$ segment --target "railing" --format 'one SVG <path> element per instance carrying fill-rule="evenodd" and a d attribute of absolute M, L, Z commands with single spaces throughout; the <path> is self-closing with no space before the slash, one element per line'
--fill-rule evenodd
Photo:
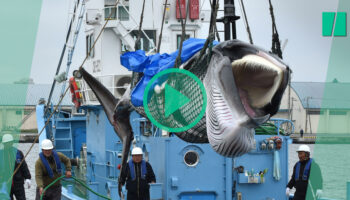
<path fill-rule="evenodd" d="M 129 6 L 124 6 L 124 5 L 122 6 L 116 6 L 118 7 L 110 6 L 105 6 L 105 10 L 104 8 L 105 14 L 105 20 L 110 19 L 108 20 L 113 20 L 128 21 L 129 19 L 129 14 L 128 9 L 129 11 Z M 124 10 L 123 11 L 123 12 L 120 11 Z M 112 14 L 110 13 L 113 12 Z"/>
<path fill-rule="evenodd" d="M 278 135 L 280 133 L 280 129 L 282 129 L 285 135 L 289 135 L 293 133 L 294 133 L 294 126 L 293 122 L 287 119 L 274 118 L 270 118 L 268 122 L 272 123 L 277 127 L 277 131 Z"/>
<path fill-rule="evenodd" d="M 115 20 L 124 21 L 128 21 L 128 23 L 133 22 L 133 23 L 135 26 L 134 27 L 129 29 L 128 31 L 128 35 L 129 34 L 134 30 L 139 27 L 139 24 L 135 19 L 130 13 L 129 10 L 129 5 L 127 1 L 125 6 L 124 3 L 120 2 L 118 6 L 116 8 L 113 6 L 105 6 L 104 10 L 105 14 L 105 20 L 107 20 L 109 15 L 110 15 L 110 12 L 115 12 L 110 16 L 109 20 Z M 156 48 L 155 44 L 145 32 L 142 28 L 141 30 L 142 32 L 145 37 L 150 43 L 153 48 L 148 51 L 149 52 L 155 52 Z M 125 16 L 123 16 L 119 15 L 121 10 L 119 10 L 119 8 L 123 8 L 123 13 L 124 11 Z"/>
<path fill-rule="evenodd" d="M 125 90 L 130 86 L 127 84 L 123 86 L 117 86 L 117 84 L 118 80 L 122 77 L 129 77 L 132 75 L 122 75 L 108 74 L 110 75 L 105 75 L 95 76 L 95 78 L 103 84 L 117 99 L 120 99 L 123 94 L 118 91 L 118 89 L 125 89 Z M 77 80 L 80 86 L 80 90 L 82 94 L 83 98 L 82 99 L 82 105 L 97 105 L 101 104 L 99 103 L 97 98 L 94 93 L 88 85 L 82 78 L 81 80 Z"/>

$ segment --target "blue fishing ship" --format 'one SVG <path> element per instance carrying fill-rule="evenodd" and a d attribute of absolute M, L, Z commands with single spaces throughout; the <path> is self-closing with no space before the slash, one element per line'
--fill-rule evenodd
<path fill-rule="evenodd" d="M 199 74 L 195 74 L 192 67 L 205 63 L 210 66 L 208 58 L 216 58 L 226 46 L 214 42 L 213 34 L 207 34 L 209 30 L 202 28 L 208 25 L 215 34 L 215 22 L 225 22 L 225 28 L 232 26 L 232 33 L 225 31 L 225 40 L 234 38 L 234 21 L 238 19 L 233 10 L 227 13 L 224 18 L 216 20 L 216 0 L 212 3 L 213 12 L 200 12 L 201 6 L 198 0 L 159 1 L 145 2 L 142 7 L 139 2 L 125 0 L 119 1 L 104 0 L 88 1 L 83 0 L 75 5 L 73 18 L 67 36 L 68 59 L 66 73 L 56 75 L 52 88 L 63 79 L 61 96 L 71 95 L 73 105 L 69 108 L 51 104 L 51 93 L 46 102 L 41 102 L 36 109 L 38 127 L 40 131 L 39 141 L 46 139 L 52 140 L 56 151 L 63 153 L 72 160 L 74 176 L 84 184 L 73 183 L 69 181 L 63 182 L 62 199 L 102 199 L 106 198 L 117 200 L 127 195 L 124 186 L 120 196 L 118 185 L 120 173 L 128 158 L 130 147 L 141 147 L 144 153 L 144 159 L 151 163 L 157 179 L 156 183 L 150 185 L 151 200 L 165 199 L 198 200 L 237 200 L 250 199 L 278 200 L 287 199 L 285 189 L 288 182 L 288 146 L 291 142 L 288 135 L 293 132 L 293 123 L 285 119 L 274 119 L 269 115 L 277 112 L 280 98 L 290 78 L 288 68 L 282 70 L 271 68 L 281 74 L 272 79 L 271 85 L 278 85 L 262 92 L 265 96 L 258 101 L 254 101 L 255 105 L 240 104 L 246 111 L 243 116 L 247 118 L 247 123 L 256 125 L 247 127 L 228 125 L 228 129 L 241 129 L 236 134 L 247 133 L 249 141 L 232 140 L 239 148 L 233 147 L 227 151 L 224 147 L 215 148 L 218 141 L 197 134 L 196 139 L 190 132 L 182 135 L 161 128 L 150 120 L 142 109 L 143 91 L 148 82 L 140 82 L 148 77 L 130 65 L 128 69 L 120 64 L 133 59 L 155 59 L 147 57 L 160 52 L 176 52 L 168 57 L 173 63 L 168 66 L 189 70 L 201 79 L 207 90 L 207 97 L 211 99 L 208 85 L 220 84 L 215 81 L 215 69 L 209 68 Z M 84 25 L 86 41 L 86 58 L 78 71 L 70 78 L 68 83 L 64 82 L 69 73 L 75 46 L 81 25 Z M 113 114 L 109 108 L 120 105 L 127 92 L 130 92 L 132 108 L 121 123 L 116 119 L 113 125 Z M 271 56 L 244 43 L 234 42 L 225 45 L 246 49 L 252 48 L 251 52 L 261 52 L 255 57 L 264 57 L 272 63 L 279 60 L 277 56 Z M 194 47 L 183 45 L 184 39 L 200 37 L 206 38 L 192 55 L 188 56 Z M 144 53 L 121 59 L 125 52 L 133 52 L 138 49 L 142 49 Z M 271 102 L 277 100 L 277 106 L 272 105 L 268 108 L 260 106 L 264 100 Z M 218 105 L 213 98 L 206 104 L 215 112 Z M 200 119 L 198 127 L 211 123 L 209 117 Z M 131 129 L 121 130 L 115 127 L 117 123 L 130 125 Z M 123 131 L 132 131 L 132 137 L 126 139 L 121 137 Z M 112 105 L 105 98 L 107 93 L 113 96 Z M 241 62 L 251 64 L 251 58 L 242 58 Z M 226 8 L 234 8 L 234 1 L 229 1 Z M 251 107 L 260 107 L 259 113 Z M 226 79 L 223 72 L 220 80 Z M 154 68 L 143 68 L 149 72 Z M 154 85 L 151 91 L 158 91 Z M 176 56 L 180 54 L 180 64 Z M 287 131 L 282 127 L 291 127 Z M 277 55 L 282 53 L 275 49 Z M 118 119 L 118 112 L 114 117 Z"/>

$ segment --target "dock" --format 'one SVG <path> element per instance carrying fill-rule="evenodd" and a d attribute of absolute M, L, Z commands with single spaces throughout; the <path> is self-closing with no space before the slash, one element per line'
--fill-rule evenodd
<path fill-rule="evenodd" d="M 21 133 L 20 135 L 19 142 L 22 143 L 30 143 L 34 142 L 35 138 L 37 137 L 38 133 Z"/>
<path fill-rule="evenodd" d="M 312 144 L 316 143 L 323 144 L 350 144 L 350 133 L 346 134 L 333 134 L 320 133 L 316 134 L 304 134 L 302 138 L 300 134 L 291 134 L 290 137 L 293 141 L 293 143 L 300 144 Z"/>

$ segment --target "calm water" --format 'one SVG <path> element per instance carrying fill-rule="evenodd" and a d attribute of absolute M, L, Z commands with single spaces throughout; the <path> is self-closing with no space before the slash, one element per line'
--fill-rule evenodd
<path fill-rule="evenodd" d="M 323 197 L 326 197 L 334 199 L 346 199 L 346 187 L 347 181 L 350 181 L 350 144 L 318 144 L 314 145 L 309 145 L 311 148 L 311 155 L 319 165 L 321 169 L 322 173 L 323 181 Z M 291 176 L 294 164 L 298 159 L 296 151 L 300 145 L 298 144 L 291 144 L 289 150 L 289 176 Z"/>
<path fill-rule="evenodd" d="M 310 145 L 311 149 L 311 156 L 315 158 L 317 163 L 320 165 L 322 171 L 324 182 L 324 188 L 323 192 L 324 196 L 339 199 L 345 199 L 346 195 L 346 182 L 350 180 L 350 145 L 346 144 L 329 145 L 323 144 L 318 144 L 316 145 Z M 28 164 L 32 177 L 32 186 L 30 189 L 26 189 L 26 196 L 28 200 L 35 200 L 35 190 L 36 186 L 35 181 L 35 171 L 34 173 L 35 162 L 38 157 L 38 144 L 35 144 L 32 150 L 28 156 L 26 160 Z M 298 144 L 291 144 L 289 150 L 289 176 L 291 176 L 293 167 L 298 160 L 297 156 L 296 151 L 300 145 Z M 18 147 L 25 154 L 29 148 L 31 144 L 25 143 L 21 143 Z"/>

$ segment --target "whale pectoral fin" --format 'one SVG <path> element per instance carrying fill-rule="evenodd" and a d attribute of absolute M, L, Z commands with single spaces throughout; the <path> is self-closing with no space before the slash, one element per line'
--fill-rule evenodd
<path fill-rule="evenodd" d="M 111 123 L 114 128 L 114 130 L 120 139 L 123 145 L 122 154 L 121 173 L 125 169 L 128 157 L 130 150 L 131 143 L 133 139 L 133 133 L 131 125 L 129 120 L 131 111 L 132 111 L 130 101 L 130 88 L 127 89 L 122 98 L 118 101 L 108 89 L 95 78 L 90 74 L 82 68 L 79 70 L 82 76 L 91 89 L 95 94 L 98 100 L 102 105 L 110 123 Z M 121 198 L 122 197 L 121 188 L 123 187 L 119 181 L 118 186 L 118 192 Z"/>
<path fill-rule="evenodd" d="M 130 150 L 131 145 L 133 138 L 133 134 L 131 130 L 130 133 L 131 134 L 124 136 L 126 137 L 122 138 L 123 145 L 122 154 L 122 160 L 121 165 L 119 178 L 118 185 L 118 193 L 121 198 L 121 199 L 125 199 L 124 198 L 122 191 L 122 184 L 120 180 L 121 174 L 125 172 L 127 161 Z"/>
<path fill-rule="evenodd" d="M 132 105 L 131 107 L 129 96 L 130 98 L 130 88 L 128 88 L 116 106 L 113 118 L 114 120 L 114 124 L 113 124 L 115 132 L 117 133 L 123 144 L 122 155 L 122 160 L 121 164 L 120 175 L 121 178 L 121 174 L 125 171 L 128 157 L 129 154 L 132 141 L 134 139 L 133 134 L 132 128 L 130 122 L 130 114 L 132 110 Z M 121 193 L 122 186 L 120 182 L 118 182 L 118 192 L 121 199 L 124 199 L 122 192 Z"/>
<path fill-rule="evenodd" d="M 79 71 L 85 81 L 89 86 L 96 96 L 98 100 L 101 104 L 102 105 L 107 116 L 111 124 L 112 122 L 113 124 L 113 120 L 114 110 L 118 102 L 118 101 L 108 89 L 100 82 L 83 68 L 82 67 Z"/>

